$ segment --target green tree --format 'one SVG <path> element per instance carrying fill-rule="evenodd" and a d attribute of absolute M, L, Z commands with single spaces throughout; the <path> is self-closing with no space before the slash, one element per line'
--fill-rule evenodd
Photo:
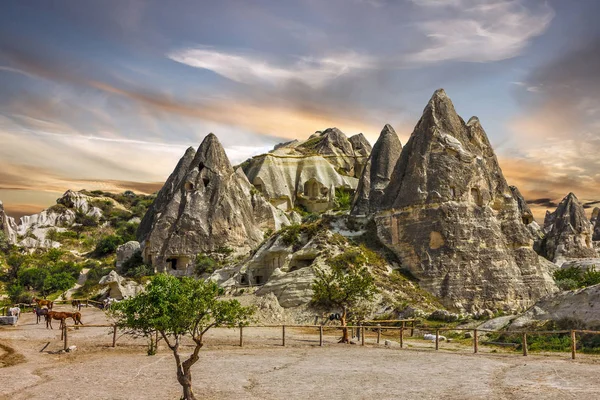
<path fill-rule="evenodd" d="M 343 328 L 343 333 L 340 343 L 350 343 L 347 327 L 347 318 L 348 312 L 352 312 L 363 301 L 368 302 L 372 301 L 374 296 L 378 291 L 375 285 L 373 277 L 365 265 L 366 260 L 363 256 L 351 258 L 350 259 L 346 253 L 329 260 L 330 270 L 325 269 L 315 268 L 315 272 L 316 278 L 312 286 L 313 292 L 313 302 L 323 306 L 333 306 L 342 309 L 341 322 Z"/>
<path fill-rule="evenodd" d="M 241 306 L 237 300 L 218 300 L 223 292 L 215 283 L 201 281 L 186 277 L 179 279 L 170 275 L 160 274 L 152 278 L 144 293 L 116 304 L 110 312 L 119 327 L 129 329 L 132 334 L 150 336 L 155 332 L 159 333 L 173 354 L 176 362 L 177 378 L 183 389 L 183 399 L 190 400 L 195 398 L 192 389 L 191 367 L 199 360 L 199 352 L 203 345 L 203 336 L 210 328 L 220 326 L 232 327 L 247 323 L 252 313 L 252 309 Z M 190 336 L 195 344 L 192 354 L 186 360 L 181 352 L 181 341 L 184 336 Z"/>
<path fill-rule="evenodd" d="M 50 293 L 58 291 L 63 292 L 71 288 L 76 283 L 76 279 L 72 275 L 67 272 L 59 272 L 61 273 L 51 274 L 46 277 L 43 282 L 42 292 L 45 296 Z"/>
<path fill-rule="evenodd" d="M 104 256 L 116 252 L 118 246 L 124 243 L 123 242 L 122 237 L 115 235 L 109 235 L 102 238 L 98 243 L 95 248 L 95 253 L 99 256 Z"/>

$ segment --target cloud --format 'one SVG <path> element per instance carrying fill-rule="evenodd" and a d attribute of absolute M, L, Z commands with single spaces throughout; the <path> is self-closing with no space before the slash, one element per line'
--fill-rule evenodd
<path fill-rule="evenodd" d="M 533 38 L 546 31 L 555 14 L 553 10 L 547 3 L 543 3 L 533 11 L 524 6 L 523 1 L 493 0 L 488 1 L 462 0 L 412 0 L 415 5 L 435 11 L 430 9 L 443 9 L 443 16 L 423 21 L 417 23 L 417 27 L 428 39 L 423 49 L 408 55 L 406 61 L 415 64 L 432 64 L 445 61 L 490 62 L 512 58 L 520 54 Z M 447 13 L 454 13 L 454 17 L 446 17 Z"/>
<path fill-rule="evenodd" d="M 352 52 L 336 54 L 321 58 L 317 57 L 297 57 L 287 65 L 270 61 L 263 55 L 252 52 L 230 52 L 208 47 L 182 49 L 171 52 L 166 56 L 175 61 L 193 67 L 212 71 L 219 75 L 237 82 L 246 83 L 267 83 L 277 85 L 285 84 L 290 81 L 297 80 L 315 88 L 323 86 L 331 80 L 351 71 L 372 68 L 372 64 L 369 57 Z"/>

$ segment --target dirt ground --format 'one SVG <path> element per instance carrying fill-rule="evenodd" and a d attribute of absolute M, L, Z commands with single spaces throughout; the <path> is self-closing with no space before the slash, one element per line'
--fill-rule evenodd
<path fill-rule="evenodd" d="M 199 398 L 218 399 L 240 398 L 249 399 L 502 399 L 537 399 L 600 398 L 600 357 L 582 356 L 573 362 L 567 354 L 560 353 L 523 356 L 515 352 L 492 353 L 490 348 L 482 346 L 480 354 L 474 355 L 466 344 L 442 343 L 438 352 L 434 351 L 432 343 L 415 337 L 404 341 L 408 348 L 400 349 L 396 341 L 391 347 L 376 344 L 374 333 L 367 337 L 366 346 L 337 344 L 335 331 L 326 331 L 324 347 L 318 347 L 318 331 L 286 329 L 286 347 L 281 346 L 281 328 L 244 328 L 244 347 L 239 348 L 239 330 L 215 330 L 209 334 L 199 362 L 193 367 L 194 389 Z M 17 327 L 0 327 L 0 367 L 0 399 L 179 399 L 180 389 L 175 377 L 174 360 L 169 350 L 163 344 L 155 356 L 146 356 L 146 341 L 119 335 L 116 348 L 109 347 L 113 341 L 109 328 L 69 329 L 69 343 L 78 346 L 73 353 L 56 353 L 62 346 L 59 329 L 47 330 L 43 323 L 37 324 L 32 313 L 22 315 Z M 81 310 L 85 324 L 108 323 L 102 311 L 90 308 Z"/>

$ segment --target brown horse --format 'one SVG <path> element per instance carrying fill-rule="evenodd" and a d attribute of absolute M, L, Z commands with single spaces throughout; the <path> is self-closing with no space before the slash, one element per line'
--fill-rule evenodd
<path fill-rule="evenodd" d="M 69 313 L 63 312 L 49 311 L 46 315 L 45 317 L 46 321 L 46 327 L 52 329 L 53 329 L 52 324 L 52 320 L 60 320 L 60 327 L 58 328 L 62 328 L 65 323 L 66 318 L 72 317 L 72 315 L 68 315 Z"/>
<path fill-rule="evenodd" d="M 49 310 L 52 310 L 53 306 L 53 301 L 44 299 L 39 299 L 34 297 L 33 300 L 33 302 L 37 303 L 37 304 L 40 308 L 45 306 L 48 307 Z"/>

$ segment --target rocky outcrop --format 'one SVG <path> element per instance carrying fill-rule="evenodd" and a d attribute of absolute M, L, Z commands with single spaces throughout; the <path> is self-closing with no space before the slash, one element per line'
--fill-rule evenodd
<path fill-rule="evenodd" d="M 77 215 L 80 214 L 99 220 L 103 215 L 102 210 L 94 205 L 95 202 L 109 202 L 112 204 L 118 204 L 114 200 L 107 197 L 93 197 L 81 192 L 75 192 L 68 189 L 61 198 L 57 199 L 57 204 L 44 210 L 37 214 L 21 217 L 19 223 L 16 227 L 16 234 L 22 238 L 17 245 L 30 249 L 45 248 L 53 248 L 60 247 L 60 243 L 52 241 L 46 237 L 49 230 L 63 231 L 77 223 Z"/>
<path fill-rule="evenodd" d="M 15 244 L 17 240 L 17 226 L 14 219 L 5 214 L 3 203 L 0 200 L 0 232 L 2 232 L 10 244 Z"/>
<path fill-rule="evenodd" d="M 373 148 L 359 181 L 357 189 L 354 196 L 351 214 L 356 215 L 367 215 L 377 210 L 384 192 L 388 185 L 393 171 L 402 150 L 402 146 L 396 133 L 390 125 L 386 124 Z"/>
<path fill-rule="evenodd" d="M 456 114 L 452 103 L 443 90 L 437 90 L 427 105 L 409 140 L 403 148 L 381 203 L 382 211 L 376 217 L 379 238 L 399 257 L 403 267 L 409 270 L 419 281 L 421 287 L 438 297 L 446 307 L 462 311 L 475 312 L 481 309 L 524 309 L 540 298 L 557 290 L 551 275 L 552 264 L 539 257 L 532 248 L 533 239 L 522 221 L 521 213 L 501 170 L 488 138 L 476 117 L 471 118 L 467 124 Z"/>
<path fill-rule="evenodd" d="M 254 204 L 251 196 L 252 186 L 241 172 L 235 172 L 216 136 L 210 133 L 204 140 L 195 154 L 188 150 L 159 194 L 142 222 L 138 235 L 142 243 L 144 260 L 152 265 L 159 271 L 167 271 L 177 274 L 191 274 L 193 270 L 193 260 L 198 253 L 208 253 L 216 251 L 223 247 L 228 247 L 238 254 L 248 251 L 262 242 L 263 238 L 262 226 L 269 225 L 274 227 L 278 224 L 274 220 L 270 224 L 260 220 L 257 216 L 265 216 L 264 207 L 273 207 L 260 196 L 254 196 Z"/>
<path fill-rule="evenodd" d="M 598 207 L 594 207 L 594 208 L 591 215 L 590 222 L 594 226 L 596 222 L 600 213 L 600 208 Z"/>
<path fill-rule="evenodd" d="M 522 329 L 537 321 L 553 321 L 570 325 L 576 325 L 580 330 L 583 326 L 589 329 L 599 329 L 600 327 L 600 297 L 600 285 L 595 285 L 586 288 L 558 293 L 553 296 L 542 299 L 538 302 L 530 309 L 518 318 L 511 324 L 510 329 Z"/>
<path fill-rule="evenodd" d="M 592 242 L 593 231 L 592 226 L 586 217 L 584 207 L 573 193 L 569 193 L 560 203 L 555 211 L 546 215 L 544 230 L 546 234 L 541 247 L 541 255 L 559 265 L 569 260 L 581 258 L 596 258 L 597 254 Z"/>
<path fill-rule="evenodd" d="M 521 220 L 531 234 L 534 240 L 534 250 L 539 253 L 540 249 L 544 236 L 543 230 L 535 220 L 532 212 L 524 198 L 516 186 L 509 186 L 514 199 L 517 201 L 518 209 L 521 216 Z"/>
<path fill-rule="evenodd" d="M 140 243 L 136 241 L 130 241 L 118 247 L 116 251 L 116 270 L 120 273 L 122 270 L 123 264 L 131 258 L 135 254 L 141 250 Z"/>
<path fill-rule="evenodd" d="M 120 300 L 136 296 L 143 291 L 143 286 L 131 280 L 122 277 L 114 270 L 107 275 L 101 278 L 99 282 L 100 286 L 106 286 L 109 288 L 108 297 Z"/>
<path fill-rule="evenodd" d="M 322 212 L 333 207 L 335 200 L 335 190 L 340 188 L 355 189 L 358 183 L 356 178 L 340 174 L 331 163 L 320 155 L 306 156 L 286 155 L 275 152 L 257 156 L 251 159 L 244 167 L 244 171 L 249 180 L 260 193 L 279 209 L 288 211 L 299 205 L 312 212 Z"/>

